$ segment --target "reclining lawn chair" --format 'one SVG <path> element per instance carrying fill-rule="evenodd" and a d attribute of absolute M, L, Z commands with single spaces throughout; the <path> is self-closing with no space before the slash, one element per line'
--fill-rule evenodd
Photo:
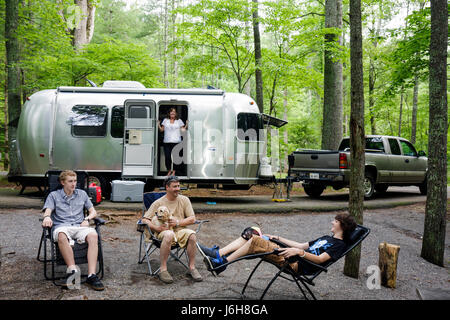
<path fill-rule="evenodd" d="M 148 225 L 142 222 L 142 219 L 137 221 L 137 230 L 140 234 L 139 256 L 138 260 L 138 264 L 142 264 L 146 260 L 148 266 L 149 274 L 153 276 L 157 275 L 160 269 L 153 271 L 150 262 L 150 255 L 155 251 L 160 248 L 161 242 L 154 234 Z M 171 247 L 169 259 L 175 260 L 189 270 L 188 265 L 188 257 L 186 252 L 186 248 L 181 249 L 177 243 Z M 148 192 L 143 194 L 143 210 L 142 217 L 144 217 L 145 213 L 150 207 L 152 203 L 166 194 L 165 192 Z M 195 232 L 198 234 L 203 223 L 208 222 L 208 220 L 196 220 L 195 222 L 198 226 Z M 181 259 L 184 254 L 186 260 L 185 264 Z"/>
<path fill-rule="evenodd" d="M 66 266 L 65 262 L 60 252 L 57 244 L 57 240 L 53 239 L 53 233 L 50 227 L 43 228 L 37 258 L 38 261 L 43 262 L 44 266 L 44 275 L 46 280 L 52 280 L 55 285 L 59 286 L 63 284 L 56 281 L 62 279 L 66 276 L 64 268 L 64 275 L 56 276 L 56 266 Z M 106 222 L 102 219 L 97 217 L 93 219 L 95 224 L 95 229 L 98 235 L 98 255 L 97 276 L 102 280 L 104 273 L 103 257 L 100 227 Z M 88 246 L 87 242 L 80 244 L 76 242 L 72 248 L 76 265 L 80 265 L 87 264 L 87 258 Z M 61 171 L 50 171 L 45 174 L 48 178 L 48 183 L 46 187 L 46 191 L 45 200 L 50 193 L 51 192 L 60 189 L 61 185 L 58 178 Z M 76 171 L 77 177 L 77 188 L 86 191 L 88 183 L 88 174 L 83 171 Z M 82 282 L 86 282 L 87 274 L 82 274 L 81 276 Z M 51 267 L 50 272 L 48 269 L 50 263 Z M 42 223 L 43 219 L 41 218 L 38 220 Z M 85 215 L 87 215 L 87 210 L 85 209 Z"/>
<path fill-rule="evenodd" d="M 289 258 L 287 262 L 282 266 L 279 265 L 265 258 L 267 256 L 271 254 L 278 254 L 278 249 L 271 252 L 248 255 L 239 258 L 231 262 L 223 264 L 215 268 L 208 270 L 212 272 L 219 270 L 225 266 L 241 260 L 259 258 L 261 259 L 254 268 L 246 282 L 241 293 L 241 298 L 244 298 L 244 295 L 246 288 L 255 272 L 262 262 L 267 262 L 277 267 L 279 270 L 269 283 L 260 298 L 262 300 L 270 287 L 278 277 L 285 279 L 292 282 L 295 282 L 306 300 L 309 300 L 305 290 L 301 287 L 303 286 L 314 300 L 317 300 L 313 293 L 309 287 L 315 285 L 313 281 L 317 276 L 323 272 L 327 272 L 329 267 L 334 263 L 331 259 L 321 266 L 310 261 L 297 256 Z M 345 256 L 365 239 L 370 232 L 370 229 L 361 225 L 357 225 L 356 229 L 350 234 L 348 248 L 340 255 L 336 261 Z M 302 261 L 302 263 L 312 266 L 315 271 L 309 274 L 303 273 L 300 266 L 298 271 L 296 273 L 288 264 L 296 261 Z M 270 240 L 282 247 L 287 247 L 289 246 L 280 241 L 275 239 Z M 291 279 L 284 275 L 284 273 L 293 278 Z"/>

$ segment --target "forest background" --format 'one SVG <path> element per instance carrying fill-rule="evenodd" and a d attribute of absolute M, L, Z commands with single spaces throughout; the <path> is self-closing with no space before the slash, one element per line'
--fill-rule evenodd
<path fill-rule="evenodd" d="M 19 45 L 20 93 L 23 104 L 33 92 L 60 86 L 90 86 L 87 79 L 101 86 L 105 80 L 136 80 L 151 88 L 204 88 L 210 86 L 232 92 L 243 92 L 257 100 L 255 71 L 262 73 L 263 112 L 290 122 L 280 130 L 281 153 L 284 157 L 297 148 L 323 148 L 326 143 L 323 128 L 343 128 L 336 136 L 349 136 L 350 96 L 349 0 L 340 0 L 342 12 L 342 27 L 329 27 L 325 0 L 139 0 L 135 1 L 115 0 L 19 0 Z M 430 38 L 430 1 L 416 0 L 363 0 L 362 8 L 365 106 L 365 133 L 400 136 L 408 139 L 420 150 L 427 151 L 429 124 L 428 74 Z M 328 70 L 325 65 L 327 53 L 334 63 L 339 62 L 342 66 L 342 110 L 342 117 L 324 118 L 324 85 Z M 0 69 L 0 126 L 0 164 L 7 172 L 7 111 L 5 106 L 6 80 L 6 67 Z M 6 66 L 5 32 L 5 0 L 0 0 L 0 60 Z M 261 59 L 255 59 L 256 38 L 254 32 L 255 22 L 259 23 Z M 331 35 L 340 41 L 329 41 Z M 285 161 L 281 161 L 282 169 L 286 169 Z M 447 140 L 448 160 L 450 150 Z M 84 29 L 76 29 L 82 24 Z"/>

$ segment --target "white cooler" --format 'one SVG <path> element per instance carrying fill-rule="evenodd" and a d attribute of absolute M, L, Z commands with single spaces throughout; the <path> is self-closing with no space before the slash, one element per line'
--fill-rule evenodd
<path fill-rule="evenodd" d="M 143 202 L 143 195 L 144 187 L 145 183 L 141 181 L 133 181 L 117 180 L 113 180 L 112 183 L 111 201 L 116 202 Z"/>

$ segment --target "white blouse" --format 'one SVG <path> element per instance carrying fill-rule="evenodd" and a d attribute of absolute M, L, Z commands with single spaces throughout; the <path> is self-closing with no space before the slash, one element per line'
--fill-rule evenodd
<path fill-rule="evenodd" d="M 169 119 L 165 118 L 161 124 L 164 128 L 164 138 L 163 142 L 166 143 L 177 143 L 181 142 L 181 133 L 180 128 L 184 126 L 184 122 L 180 119 L 174 121 L 174 123 L 171 123 Z"/>

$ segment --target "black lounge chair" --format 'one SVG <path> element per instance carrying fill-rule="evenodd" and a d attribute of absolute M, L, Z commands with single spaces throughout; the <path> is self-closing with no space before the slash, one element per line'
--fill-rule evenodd
<path fill-rule="evenodd" d="M 137 230 L 140 234 L 139 255 L 138 260 L 138 264 L 142 264 L 146 260 L 150 276 L 156 276 L 161 268 L 159 268 L 153 271 L 150 262 L 150 255 L 157 250 L 160 249 L 161 242 L 154 234 L 148 225 L 142 222 L 142 218 L 137 221 Z M 188 257 L 186 252 L 186 248 L 182 249 L 177 243 L 171 247 L 169 259 L 170 258 L 178 262 L 189 270 L 188 265 Z M 143 208 L 142 217 L 144 217 L 145 213 L 150 207 L 152 203 L 166 194 L 166 192 L 148 192 L 143 194 Z M 199 225 L 195 231 L 197 235 L 200 231 L 201 227 L 203 223 L 208 222 L 208 220 L 196 220 L 194 224 Z M 186 264 L 181 259 L 184 255 L 186 259 Z"/>
<path fill-rule="evenodd" d="M 292 282 L 295 282 L 306 300 L 309 300 L 308 296 L 304 289 L 308 292 L 312 299 L 317 300 L 310 288 L 310 286 L 315 286 L 313 280 L 323 272 L 327 272 L 329 267 L 338 260 L 346 255 L 363 241 L 367 237 L 371 230 L 361 225 L 357 225 L 355 229 L 351 234 L 349 238 L 349 244 L 346 250 L 335 260 L 330 260 L 320 265 L 297 256 L 289 258 L 287 262 L 282 266 L 279 265 L 265 258 L 267 256 L 271 254 L 278 254 L 278 249 L 271 252 L 247 255 L 212 269 L 208 270 L 212 272 L 219 270 L 225 266 L 241 260 L 245 260 L 259 258 L 261 259 L 250 274 L 241 293 L 241 298 L 244 298 L 245 291 L 252 277 L 262 262 L 267 262 L 277 267 L 279 270 L 271 280 L 264 290 L 264 291 L 260 298 L 261 301 L 269 289 L 278 277 L 285 279 Z M 312 267 L 313 272 L 307 274 L 303 272 L 300 266 L 296 273 L 288 264 L 296 261 L 299 261 Z M 282 242 L 275 239 L 270 239 L 281 247 L 289 247 Z"/>
<path fill-rule="evenodd" d="M 44 267 L 44 276 L 46 280 L 51 280 L 56 286 L 60 286 L 64 283 L 58 283 L 57 281 L 65 278 L 67 274 L 57 275 L 56 270 L 57 266 L 66 266 L 65 262 L 60 252 L 56 241 L 53 237 L 53 233 L 50 227 L 43 227 L 40 243 L 37 256 L 37 260 L 43 263 Z M 100 226 L 105 224 L 104 220 L 98 217 L 94 219 L 95 229 L 98 235 L 98 250 L 97 269 L 96 273 L 100 280 L 104 275 L 104 271 L 103 256 Z M 73 249 L 74 257 L 76 265 L 80 265 L 87 264 L 88 243 L 79 244 L 76 241 L 72 249 Z M 49 193 L 59 189 L 62 187 L 58 178 L 61 171 L 50 171 L 46 173 L 47 181 L 46 191 L 45 200 Z M 74 171 L 77 175 L 77 189 L 87 191 L 88 182 L 89 178 L 87 173 L 83 171 Z M 87 274 L 81 274 L 81 282 L 85 282 L 87 278 Z M 86 216 L 88 211 L 85 208 L 84 212 Z M 42 217 L 38 220 L 42 223 Z M 51 268 L 49 271 L 49 263 Z"/>

